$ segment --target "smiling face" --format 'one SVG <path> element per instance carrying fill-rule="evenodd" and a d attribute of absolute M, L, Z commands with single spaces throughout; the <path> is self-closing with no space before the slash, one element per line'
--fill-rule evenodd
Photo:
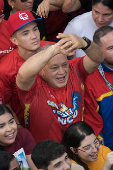
<path fill-rule="evenodd" d="M 98 3 L 92 6 L 92 16 L 94 21 L 98 28 L 100 27 L 109 25 L 113 19 L 113 10 L 112 10 L 106 6 L 102 5 L 104 4 Z"/>
<path fill-rule="evenodd" d="M 104 36 L 100 39 L 101 41 L 100 47 L 103 53 L 105 58 L 104 61 L 107 66 L 113 69 L 113 31 Z"/>
<path fill-rule="evenodd" d="M 85 139 L 83 140 L 78 148 L 77 152 L 78 156 L 83 162 L 96 161 L 98 158 L 98 153 L 99 147 L 98 147 L 94 147 L 98 145 L 99 146 L 99 143 L 95 135 L 93 134 L 90 135 L 85 137 Z"/>
<path fill-rule="evenodd" d="M 10 113 L 5 113 L 2 115 L 0 115 L 0 145 L 5 146 L 7 146 L 13 143 L 14 143 L 17 133 L 17 125 L 14 119 Z"/>
<path fill-rule="evenodd" d="M 68 61 L 66 56 L 62 54 L 57 54 L 59 55 L 54 56 L 47 64 L 43 69 L 41 72 L 42 78 L 51 86 L 55 88 L 60 88 L 64 87 L 67 83 L 69 75 L 69 68 Z"/>
<path fill-rule="evenodd" d="M 64 153 L 62 156 L 50 162 L 50 165 L 48 166 L 48 170 L 71 170 L 71 162 L 68 157 L 67 154 L 68 153 Z"/>

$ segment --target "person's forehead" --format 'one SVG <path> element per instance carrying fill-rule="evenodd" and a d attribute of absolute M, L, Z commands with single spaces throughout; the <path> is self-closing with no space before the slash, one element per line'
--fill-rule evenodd
<path fill-rule="evenodd" d="M 21 32 L 27 30 L 34 28 L 36 25 L 38 27 L 36 22 L 34 21 L 32 22 L 31 22 L 27 24 L 18 30 L 17 31 L 17 32 Z"/>
<path fill-rule="evenodd" d="M 50 165 L 54 166 L 56 164 L 60 162 L 64 161 L 64 160 L 67 155 L 66 151 L 62 156 L 60 156 L 54 160 L 50 162 Z"/>
<path fill-rule="evenodd" d="M 105 45 L 111 43 L 113 44 L 113 31 L 111 32 L 110 32 L 104 36 L 102 37 L 100 38 L 102 39 L 100 39 L 103 45 Z"/>
<path fill-rule="evenodd" d="M 113 12 L 113 10 L 112 10 L 107 6 L 106 6 L 101 3 L 98 3 L 94 5 L 93 4 L 92 9 L 93 9 L 103 14 L 109 13 Z"/>
<path fill-rule="evenodd" d="M 61 64 L 65 62 L 68 62 L 67 57 L 66 55 L 62 54 L 58 54 L 51 59 L 50 60 L 48 63 L 48 65 L 57 65 Z"/>
<path fill-rule="evenodd" d="M 86 136 L 81 143 L 80 147 L 81 146 L 82 147 L 92 144 L 96 138 L 97 137 L 93 134 Z"/>

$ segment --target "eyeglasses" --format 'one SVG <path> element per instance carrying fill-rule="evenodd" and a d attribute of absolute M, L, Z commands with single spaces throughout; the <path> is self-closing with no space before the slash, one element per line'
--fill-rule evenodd
<path fill-rule="evenodd" d="M 21 0 L 22 3 L 23 1 L 23 3 L 27 1 L 28 0 Z"/>
<path fill-rule="evenodd" d="M 98 149 L 100 148 L 103 143 L 103 140 L 98 138 L 97 137 L 94 141 L 93 147 L 92 145 L 88 145 L 84 147 L 81 147 L 84 149 L 78 148 L 75 149 L 79 150 L 83 152 L 86 152 L 88 154 L 92 153 L 92 152 L 94 148 L 94 147 Z"/>

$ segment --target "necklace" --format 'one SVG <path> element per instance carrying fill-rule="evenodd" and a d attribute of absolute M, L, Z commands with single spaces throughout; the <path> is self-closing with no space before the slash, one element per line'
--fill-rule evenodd
<path fill-rule="evenodd" d="M 113 86 L 106 80 L 103 68 L 101 64 L 98 66 L 98 68 L 99 72 L 105 81 L 108 87 L 112 92 L 113 90 Z"/>

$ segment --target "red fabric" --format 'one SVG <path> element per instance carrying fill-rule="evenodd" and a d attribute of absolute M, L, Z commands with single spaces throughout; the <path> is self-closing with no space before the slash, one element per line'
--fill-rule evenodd
<path fill-rule="evenodd" d="M 0 59 L 6 54 L 13 50 L 15 47 L 16 49 L 16 45 L 13 44 L 10 40 L 10 35 L 8 31 L 7 25 L 7 21 L 3 20 L 2 21 L 0 24 Z"/>
<path fill-rule="evenodd" d="M 29 129 L 36 141 L 37 142 L 38 142 L 45 139 L 52 139 L 60 142 L 60 141 L 65 130 L 69 125 L 77 121 L 83 120 L 82 119 L 83 106 L 84 96 L 84 90 L 83 86 L 84 80 L 86 77 L 88 75 L 83 66 L 83 58 L 77 58 L 69 61 L 70 69 L 70 74 L 67 85 L 65 87 L 58 89 L 53 88 L 50 86 L 41 78 L 40 74 L 37 75 L 37 79 L 35 83 L 31 88 L 31 89 L 27 91 L 23 91 L 19 89 L 19 96 L 22 101 L 27 107 L 26 106 L 27 117 L 29 117 L 29 112 L 30 114 L 30 122 Z M 74 98 L 78 107 L 75 109 L 72 103 L 73 101 L 72 93 L 75 92 L 75 98 Z"/>
<path fill-rule="evenodd" d="M 25 155 L 29 155 L 31 154 L 34 147 L 35 147 L 36 143 L 32 136 L 28 130 L 24 128 L 18 128 L 18 132 L 14 143 L 8 146 L 4 146 L 3 148 L 10 153 L 13 154 L 17 151 L 22 148 L 24 149 Z"/>
<path fill-rule="evenodd" d="M 25 127 L 24 118 L 24 110 L 21 105 L 19 100 L 16 85 L 16 76 L 18 72 L 18 70 L 25 60 L 19 56 L 18 51 L 18 49 L 16 49 L 14 50 L 8 54 L 4 56 L 1 60 L 0 67 L 0 102 L 1 104 L 5 104 L 9 103 L 11 107 L 16 114 L 19 120 L 23 127 L 24 125 Z M 47 44 L 52 42 L 45 41 L 41 41 L 41 46 Z"/>

